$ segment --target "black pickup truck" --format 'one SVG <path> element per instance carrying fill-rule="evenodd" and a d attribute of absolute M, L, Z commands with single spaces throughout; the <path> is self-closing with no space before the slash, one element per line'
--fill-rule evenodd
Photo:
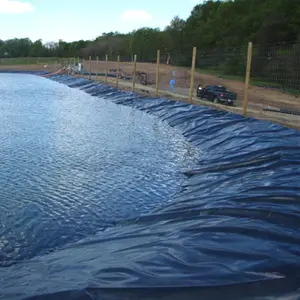
<path fill-rule="evenodd" d="M 200 84 L 197 88 L 197 97 L 202 98 L 207 98 L 205 99 L 215 102 L 213 103 L 218 103 L 230 105 L 233 105 L 237 99 L 237 95 L 236 93 L 227 91 L 225 87 L 223 86 L 218 85 L 218 86 L 213 85 L 209 85 L 203 88 Z"/>

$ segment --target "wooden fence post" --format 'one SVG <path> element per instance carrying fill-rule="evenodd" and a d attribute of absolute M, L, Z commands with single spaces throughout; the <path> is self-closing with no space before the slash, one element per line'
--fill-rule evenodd
<path fill-rule="evenodd" d="M 119 84 L 119 77 L 120 63 L 120 57 L 118 54 L 117 61 L 117 65 L 116 80 L 116 88 L 118 88 Z"/>
<path fill-rule="evenodd" d="M 108 55 L 106 55 L 105 59 L 106 63 L 105 72 L 105 83 L 107 83 L 108 77 Z"/>
<path fill-rule="evenodd" d="M 190 82 L 189 99 L 189 103 L 192 104 L 193 98 L 194 82 L 195 66 L 196 60 L 197 48 L 195 47 L 193 47 L 193 51 L 192 62 L 190 78 Z"/>
<path fill-rule="evenodd" d="M 157 98 L 159 95 L 159 79 L 160 63 L 160 50 L 157 50 L 157 58 L 156 73 L 156 94 L 155 94 Z"/>
<path fill-rule="evenodd" d="M 82 62 L 82 77 L 85 78 L 84 69 L 85 64 L 85 60 L 83 57 Z"/>
<path fill-rule="evenodd" d="M 91 56 L 89 56 L 89 80 L 91 80 Z"/>
<path fill-rule="evenodd" d="M 137 56 L 135 53 L 134 57 L 133 66 L 133 78 L 132 87 L 132 91 L 136 90 L 135 89 L 136 77 L 136 70 L 137 60 Z"/>
<path fill-rule="evenodd" d="M 98 83 L 99 79 L 99 69 L 98 71 L 99 67 L 99 56 L 97 56 L 96 59 L 97 62 L 96 67 L 96 80 Z"/>
<path fill-rule="evenodd" d="M 248 104 L 248 94 L 250 79 L 251 68 L 252 60 L 252 52 L 253 46 L 252 42 L 249 42 L 248 47 L 247 61 L 246 74 L 245 80 L 244 95 L 243 112 L 244 116 L 245 115 L 247 114 Z"/>

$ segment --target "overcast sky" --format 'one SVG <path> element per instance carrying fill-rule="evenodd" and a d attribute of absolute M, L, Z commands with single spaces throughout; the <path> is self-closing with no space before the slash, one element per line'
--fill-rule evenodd
<path fill-rule="evenodd" d="M 193 7 L 202 1 L 192 0 L 152 0 L 148 1 L 138 0 L 116 0 L 112 1 L 96 0 L 23 0 L 18 1 L 14 0 L 0 0 L 0 39 L 4 40 L 15 37 L 19 38 L 28 37 L 33 40 L 42 38 L 44 42 L 62 40 L 69 41 L 83 39 L 93 39 L 100 35 L 104 32 L 117 31 L 124 33 L 143 27 L 159 27 L 162 29 L 167 25 L 174 16 L 178 15 L 184 19 L 188 17 Z"/>

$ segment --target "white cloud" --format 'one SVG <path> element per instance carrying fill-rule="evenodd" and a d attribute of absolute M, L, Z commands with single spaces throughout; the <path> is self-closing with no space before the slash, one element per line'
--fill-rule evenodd
<path fill-rule="evenodd" d="M 141 10 L 127 10 L 123 12 L 120 17 L 121 21 L 132 22 L 146 22 L 151 21 L 153 17 L 152 16 L 151 14 L 145 11 Z"/>
<path fill-rule="evenodd" d="M 21 14 L 34 11 L 34 7 L 31 3 L 27 2 L 20 1 L 14 0 L 0 0 L 0 14 Z"/>

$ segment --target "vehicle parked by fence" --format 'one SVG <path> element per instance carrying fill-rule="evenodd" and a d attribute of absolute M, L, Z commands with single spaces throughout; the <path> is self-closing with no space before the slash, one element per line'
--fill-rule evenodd
<path fill-rule="evenodd" d="M 213 103 L 218 103 L 230 105 L 233 105 L 237 99 L 237 94 L 233 92 L 227 91 L 226 87 L 219 85 L 209 85 L 203 88 L 201 85 L 198 85 L 197 90 L 197 97 L 206 99 L 215 102 Z"/>

